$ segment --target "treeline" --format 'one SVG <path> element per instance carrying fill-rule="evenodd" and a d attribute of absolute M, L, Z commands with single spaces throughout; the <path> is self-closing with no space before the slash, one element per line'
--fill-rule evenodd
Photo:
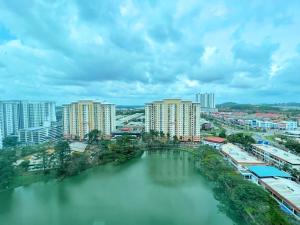
<path fill-rule="evenodd" d="M 58 143 L 55 147 L 56 151 L 59 155 L 60 166 L 58 171 L 60 176 L 70 176 L 75 175 L 89 168 L 102 164 L 113 162 L 117 164 L 123 163 L 129 160 L 139 156 L 142 154 L 142 150 L 138 143 L 136 138 L 128 135 L 126 135 L 119 137 L 115 140 L 104 140 L 101 135 L 101 131 L 93 130 L 87 135 L 88 139 L 89 147 L 88 145 L 89 150 L 83 153 L 76 153 L 69 154 L 69 146 L 66 141 Z"/>
<path fill-rule="evenodd" d="M 226 163 L 220 154 L 209 147 L 205 146 L 200 150 L 200 171 L 207 179 L 213 182 L 215 198 L 220 202 L 220 209 L 237 222 L 244 225 L 282 225 L 293 224 L 292 219 L 290 219 L 281 211 L 276 202 L 267 192 L 257 185 L 245 180 L 230 166 Z"/>
<path fill-rule="evenodd" d="M 252 143 L 253 145 L 255 142 L 255 141 L 251 135 L 243 133 L 235 133 L 237 134 L 232 134 L 228 136 L 227 135 L 227 140 L 232 143 L 239 144 L 243 146 L 245 148 L 250 148 Z"/>
<path fill-rule="evenodd" d="M 225 111 L 246 111 L 250 113 L 261 112 L 279 112 L 283 111 L 278 107 L 275 107 L 270 105 L 264 104 L 259 105 L 245 104 L 241 104 L 230 102 L 226 103 L 224 103 L 217 106 L 220 110 Z"/>
<path fill-rule="evenodd" d="M 300 154 L 300 143 L 298 141 L 291 139 L 287 139 L 285 143 L 284 144 L 286 148 L 290 149 L 290 150 L 295 152 L 296 153 Z"/>
<path fill-rule="evenodd" d="M 166 134 L 162 131 L 159 132 L 159 131 L 150 130 L 150 132 L 146 132 L 142 134 L 142 140 L 148 150 L 155 149 L 164 149 L 172 147 L 178 147 L 180 143 L 180 139 L 182 139 L 182 137 L 179 137 L 179 138 L 175 135 L 171 137 L 172 136 L 168 133 Z"/>
<path fill-rule="evenodd" d="M 63 179 L 64 177 L 76 175 L 85 170 L 92 167 L 110 162 L 113 162 L 117 164 L 123 163 L 141 155 L 143 151 L 136 138 L 127 135 L 119 137 L 115 140 L 105 140 L 100 131 L 94 130 L 87 135 L 88 146 L 86 152 L 72 152 L 68 141 L 60 141 L 52 145 L 45 144 L 26 147 L 16 147 L 0 151 L 0 190 L 12 188 L 41 180 L 54 178 Z M 30 165 L 30 161 L 26 159 L 19 166 L 15 166 L 12 164 L 22 157 L 33 153 L 41 160 L 41 164 L 36 171 L 28 171 Z"/>
<path fill-rule="evenodd" d="M 0 153 L 0 189 L 4 189 L 8 188 L 15 174 L 14 168 L 12 164 L 16 159 L 16 155 L 15 151 L 11 150 L 12 151 L 1 150 Z"/>

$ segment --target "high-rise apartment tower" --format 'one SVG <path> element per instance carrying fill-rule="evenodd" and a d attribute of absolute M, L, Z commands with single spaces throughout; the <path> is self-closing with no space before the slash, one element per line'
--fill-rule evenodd
<path fill-rule="evenodd" d="M 83 140 L 88 133 L 93 130 L 96 129 L 102 132 L 103 135 L 109 136 L 115 129 L 115 105 L 113 104 L 103 103 L 85 100 L 85 101 L 74 102 L 74 103 L 63 105 L 63 132 L 65 137 L 70 138 L 77 138 Z"/>
<path fill-rule="evenodd" d="M 166 100 L 152 102 L 145 105 L 145 131 L 149 132 L 152 130 L 162 132 L 166 135 L 168 135 L 172 138 L 174 136 L 183 141 L 200 141 L 200 131 L 201 127 L 200 122 L 200 116 L 201 112 L 200 103 L 193 103 L 192 101 L 188 101 L 177 99 L 164 99 Z"/>

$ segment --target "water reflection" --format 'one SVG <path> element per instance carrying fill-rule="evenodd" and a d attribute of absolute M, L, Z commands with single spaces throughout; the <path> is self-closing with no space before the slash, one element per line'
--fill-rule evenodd
<path fill-rule="evenodd" d="M 111 165 L 102 166 L 88 171 L 78 176 L 70 177 L 60 182 L 39 183 L 25 187 L 19 188 L 12 192 L 0 192 L 0 224 L 9 225 L 64 225 L 68 224 L 77 225 L 131 225 L 135 224 L 142 225 L 164 225 L 168 224 L 177 225 L 233 225 L 232 221 L 219 211 L 211 189 L 194 169 L 193 159 L 188 153 L 171 151 L 160 151 L 156 152 L 149 152 L 141 159 L 134 160 L 128 163 L 117 166 Z"/>
<path fill-rule="evenodd" d="M 193 163 L 193 159 L 191 155 L 185 152 L 179 151 L 172 151 L 168 150 L 160 151 L 152 151 L 154 150 L 145 152 L 145 156 L 144 159 L 146 160 L 148 169 L 147 170 L 149 176 L 152 180 L 154 182 L 161 185 L 171 186 L 176 185 L 184 185 L 190 178 L 193 173 L 194 166 Z M 161 165 L 158 167 L 156 166 L 159 161 Z"/>
<path fill-rule="evenodd" d="M 10 191 L 6 191 L 5 194 L 0 192 L 0 215 L 10 211 L 11 209 L 12 211 L 13 204 L 14 198 L 13 200 L 14 190 L 8 190 Z"/>

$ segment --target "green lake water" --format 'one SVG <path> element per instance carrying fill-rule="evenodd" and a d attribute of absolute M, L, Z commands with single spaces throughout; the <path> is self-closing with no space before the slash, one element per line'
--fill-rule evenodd
<path fill-rule="evenodd" d="M 193 166 L 192 162 L 187 154 L 172 152 L 162 152 L 158 153 L 145 153 L 141 158 L 119 166 L 109 165 L 99 167 L 85 172 L 78 176 L 68 178 L 61 182 L 52 181 L 45 183 L 41 182 L 24 187 L 19 187 L 14 190 L 0 193 L 0 225 L 7 225 L 231 225 L 235 224 L 227 216 L 218 210 L 218 202 L 214 199 L 212 189 Z"/>

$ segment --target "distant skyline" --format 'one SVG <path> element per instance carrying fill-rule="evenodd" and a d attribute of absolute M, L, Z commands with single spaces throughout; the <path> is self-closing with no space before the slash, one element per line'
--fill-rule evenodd
<path fill-rule="evenodd" d="M 300 102 L 300 1 L 296 0 L 282 1 L 262 0 L 245 1 L 213 0 L 209 1 L 193 0 L 160 1 L 154 0 L 97 1 L 31 0 L 25 1 L 11 0 L 0 2 L 0 100 L 14 99 L 53 100 L 60 104 L 83 99 L 93 99 L 110 102 L 120 105 L 142 105 L 157 99 L 178 98 L 195 100 L 195 94 L 201 92 L 214 92 L 216 96 L 216 103 L 231 102 L 259 104 L 267 103 Z"/>

